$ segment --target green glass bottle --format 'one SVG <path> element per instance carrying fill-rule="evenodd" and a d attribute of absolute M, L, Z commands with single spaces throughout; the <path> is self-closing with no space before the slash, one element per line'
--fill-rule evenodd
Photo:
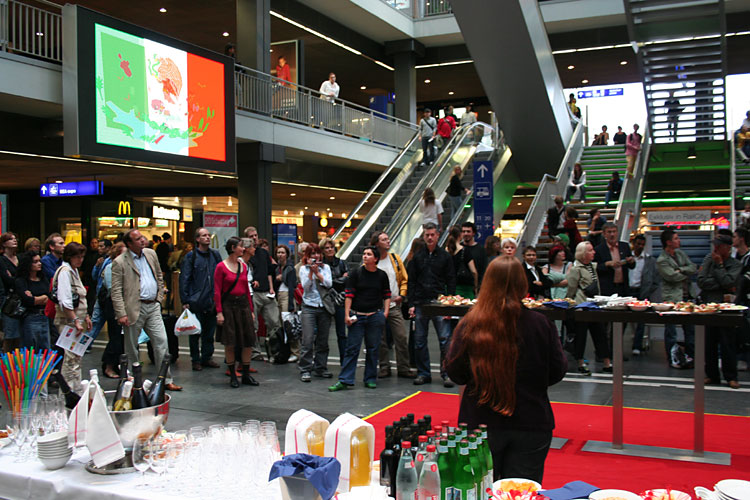
<path fill-rule="evenodd" d="M 468 437 L 468 424 L 466 423 L 459 423 L 459 430 L 457 433 L 457 439 L 461 440 L 469 438 Z"/>
<path fill-rule="evenodd" d="M 448 439 L 449 457 L 451 465 L 455 467 L 458 462 L 458 454 L 459 456 L 458 444 L 459 440 L 457 440 L 455 434 L 449 433 L 448 435 Z"/>
<path fill-rule="evenodd" d="M 470 461 L 475 477 L 477 498 L 482 498 L 485 486 L 485 480 L 486 472 L 484 469 L 484 457 L 481 457 L 477 446 L 477 438 L 472 432 L 468 437 L 468 442 Z"/>
<path fill-rule="evenodd" d="M 459 460 L 457 466 L 454 470 L 453 483 L 453 500 L 478 500 L 476 493 L 476 482 L 470 459 L 469 441 L 463 439 L 459 445 Z"/>
<path fill-rule="evenodd" d="M 453 475 L 454 463 L 451 463 L 447 439 L 441 439 L 438 444 L 438 466 L 440 475 L 441 489 L 440 500 L 453 500 Z"/>
<path fill-rule="evenodd" d="M 494 482 L 494 465 L 491 451 L 489 446 L 488 437 L 488 430 L 486 424 L 480 424 L 479 428 L 482 433 L 483 442 L 483 446 L 485 451 L 485 455 L 487 462 L 487 466 L 490 488 Z"/>
<path fill-rule="evenodd" d="M 482 465 L 484 474 L 483 475 L 483 483 L 481 491 L 486 492 L 489 487 L 491 492 L 492 482 L 487 465 L 487 460 L 484 440 L 482 437 L 482 433 L 480 429 L 476 429 L 474 432 L 477 442 L 476 444 L 478 457 Z"/>

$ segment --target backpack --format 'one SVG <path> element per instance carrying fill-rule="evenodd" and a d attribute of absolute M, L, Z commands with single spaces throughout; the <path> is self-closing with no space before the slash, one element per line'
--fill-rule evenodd
<path fill-rule="evenodd" d="M 301 320 L 299 314 L 295 313 L 290 313 L 287 318 L 283 321 L 282 328 L 277 329 L 275 333 L 267 339 L 267 344 L 269 353 L 269 358 L 273 364 L 283 364 L 287 363 L 291 355 L 291 341 L 300 338 L 302 330 Z"/>

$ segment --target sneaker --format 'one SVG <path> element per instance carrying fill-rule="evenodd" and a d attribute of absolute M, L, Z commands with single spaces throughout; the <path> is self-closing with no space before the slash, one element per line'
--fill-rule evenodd
<path fill-rule="evenodd" d="M 364 385 L 366 388 L 371 389 L 376 389 L 377 386 L 375 382 L 365 382 Z"/>
<path fill-rule="evenodd" d="M 328 387 L 328 391 L 331 392 L 335 392 L 347 389 L 349 387 L 348 386 L 339 381 L 333 385 Z"/>
<path fill-rule="evenodd" d="M 291 355 L 288 360 L 289 363 L 293 363 L 298 361 L 299 357 L 295 355 Z"/>
<path fill-rule="evenodd" d="M 417 376 L 413 381 L 414 386 L 415 385 L 423 385 L 429 383 L 433 382 L 432 381 L 431 377 L 419 376 Z"/>
<path fill-rule="evenodd" d="M 377 376 L 379 377 L 377 378 L 387 378 L 391 376 L 391 369 L 389 368 L 383 368 L 385 369 L 380 369 Z"/>
<path fill-rule="evenodd" d="M 577 368 L 577 372 L 585 376 L 591 376 L 592 374 L 590 370 L 585 366 L 580 366 Z"/>
<path fill-rule="evenodd" d="M 311 373 L 309 372 L 303 372 L 300 377 L 300 380 L 303 382 L 307 382 L 307 383 L 311 382 Z"/>
<path fill-rule="evenodd" d="M 672 362 L 671 364 L 670 362 L 670 367 L 674 368 L 675 369 L 682 369 L 683 367 L 680 363 L 676 363 Z"/>
<path fill-rule="evenodd" d="M 635 356 L 639 356 L 641 354 L 641 350 L 639 349 L 634 348 L 633 350 L 632 348 L 632 354 Z"/>
<path fill-rule="evenodd" d="M 320 378 L 332 378 L 333 374 L 329 371 L 328 370 L 324 370 L 322 371 L 317 371 L 313 372 L 313 376 Z"/>
<path fill-rule="evenodd" d="M 446 388 L 451 388 L 455 387 L 455 383 L 450 379 L 451 378 L 445 377 L 443 381 L 443 386 Z"/>

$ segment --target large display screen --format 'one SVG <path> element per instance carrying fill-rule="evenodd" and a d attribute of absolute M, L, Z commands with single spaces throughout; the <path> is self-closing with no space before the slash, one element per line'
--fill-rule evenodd
<path fill-rule="evenodd" d="M 164 36 L 83 8 L 69 5 L 64 10 L 66 43 L 74 36 L 75 52 L 64 58 L 67 78 L 64 74 L 66 154 L 172 165 L 215 171 L 235 171 L 234 105 L 233 98 L 234 61 L 230 58 Z"/>

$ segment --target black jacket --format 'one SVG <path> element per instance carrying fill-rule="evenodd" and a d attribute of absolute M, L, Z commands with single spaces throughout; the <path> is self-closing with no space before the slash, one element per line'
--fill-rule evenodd
<path fill-rule="evenodd" d="M 595 248 L 596 253 L 594 261 L 597 262 L 597 274 L 599 279 L 601 295 L 613 295 L 616 291 L 614 281 L 615 269 L 607 266 L 604 263 L 613 259 L 606 240 Z M 621 241 L 617 243 L 620 256 L 620 260 L 624 262 L 626 258 L 632 256 L 630 246 L 626 243 Z M 624 287 L 628 287 L 629 283 L 629 269 L 635 268 L 635 260 L 630 264 L 625 264 L 622 266 Z"/>
<path fill-rule="evenodd" d="M 556 205 L 547 210 L 547 217 L 548 233 L 553 235 L 562 232 L 562 228 L 558 229 L 558 225 L 560 222 L 561 217 L 565 209 L 564 205 L 559 211 Z"/>
<path fill-rule="evenodd" d="M 409 263 L 407 268 L 408 278 L 408 286 L 407 299 L 410 306 L 424 304 L 436 299 L 441 294 L 455 295 L 456 277 L 452 259 L 448 252 L 441 248 L 436 246 L 434 252 L 429 252 L 426 247 L 419 251 Z"/>
<path fill-rule="evenodd" d="M 541 266 L 535 264 L 535 269 L 539 277 L 539 281 L 543 284 L 540 286 L 535 284 L 532 282 L 537 281 L 525 262 L 524 261 L 523 265 L 528 283 L 528 290 L 529 294 L 536 298 L 549 296 L 549 291 L 552 285 L 552 282 L 548 276 L 542 272 Z"/>

